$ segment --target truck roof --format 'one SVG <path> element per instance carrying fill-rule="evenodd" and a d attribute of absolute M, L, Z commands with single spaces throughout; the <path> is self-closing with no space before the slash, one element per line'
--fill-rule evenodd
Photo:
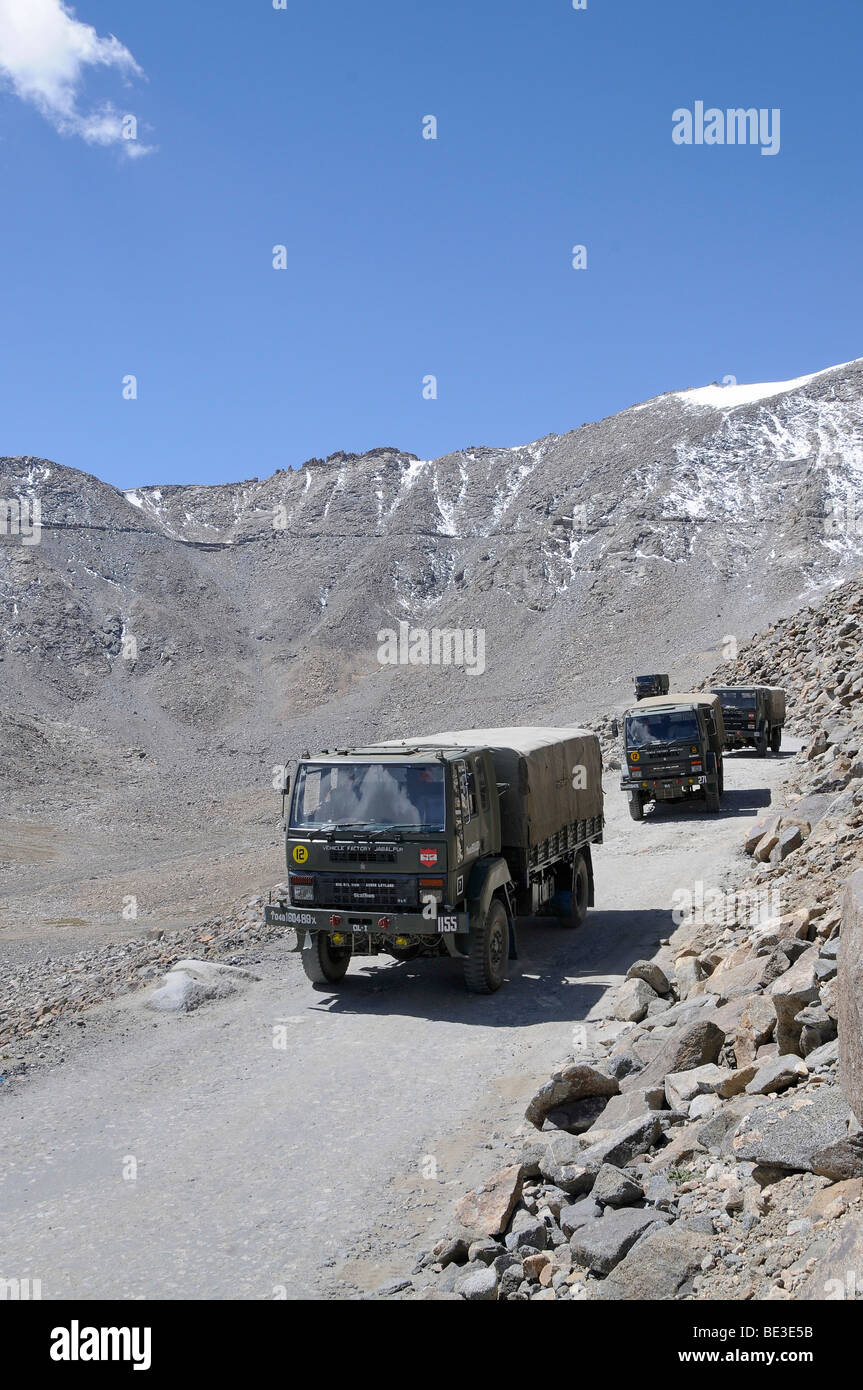
<path fill-rule="evenodd" d="M 720 703 L 719 697 L 714 691 L 701 692 L 673 693 L 659 696 L 648 697 L 629 709 L 626 713 L 642 713 L 646 710 L 680 706 L 704 704 L 714 706 Z"/>
<path fill-rule="evenodd" d="M 522 727 L 505 727 L 452 731 L 379 745 L 384 748 L 399 747 L 442 748 L 507 748 L 519 753 L 525 754 L 576 738 L 586 738 L 597 737 L 589 730 L 573 726 L 561 727 L 526 726 Z"/>

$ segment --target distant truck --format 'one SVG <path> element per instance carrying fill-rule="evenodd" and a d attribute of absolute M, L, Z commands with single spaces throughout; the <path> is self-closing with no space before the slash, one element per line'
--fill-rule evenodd
<path fill-rule="evenodd" d="M 339 984 L 352 958 L 387 954 L 398 960 L 449 955 L 462 961 L 468 991 L 492 994 L 504 982 L 508 959 L 515 956 L 515 919 L 549 907 L 565 912 L 564 925 L 580 926 L 595 898 L 591 846 L 603 840 L 602 752 L 596 735 L 574 728 L 506 728 L 459 731 L 302 757 L 285 795 L 291 804 L 285 821 L 288 896 L 264 909 L 267 923 L 296 928 L 306 974 L 316 986 Z"/>
<path fill-rule="evenodd" d="M 628 793 L 630 814 L 634 820 L 642 821 L 646 802 L 677 801 L 694 796 L 704 796 L 708 811 L 715 812 L 720 809 L 724 780 L 722 755 L 725 737 L 722 709 L 718 696 L 710 692 L 665 695 L 646 699 L 627 711 L 624 718 L 621 789 Z"/>
<path fill-rule="evenodd" d="M 669 676 L 665 674 L 653 674 L 651 675 L 636 675 L 635 680 L 635 690 L 636 700 L 640 701 L 646 698 L 667 694 L 669 690 Z"/>
<path fill-rule="evenodd" d="M 730 749 L 753 747 L 761 758 L 766 756 L 769 747 L 773 754 L 779 754 L 786 715 L 786 695 L 784 689 L 765 686 L 721 686 L 711 688 L 721 701 L 726 734 L 726 747 Z"/>

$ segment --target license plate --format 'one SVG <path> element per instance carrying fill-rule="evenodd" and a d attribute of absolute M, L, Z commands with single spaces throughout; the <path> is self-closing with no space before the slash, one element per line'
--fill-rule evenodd
<path fill-rule="evenodd" d="M 458 917 L 454 915 L 437 916 L 437 929 L 438 933 L 453 933 L 458 931 Z"/>
<path fill-rule="evenodd" d="M 706 785 L 707 780 L 707 776 L 698 776 L 696 780 L 699 785 Z"/>
<path fill-rule="evenodd" d="M 267 907 L 265 911 L 265 920 L 267 924 L 294 926 L 311 927 L 315 925 L 315 918 L 310 914 L 285 908 Z"/>

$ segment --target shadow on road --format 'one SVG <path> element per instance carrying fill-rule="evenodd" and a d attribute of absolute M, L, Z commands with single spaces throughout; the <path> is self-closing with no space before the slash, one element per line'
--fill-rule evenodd
<path fill-rule="evenodd" d="M 520 919 L 517 927 L 519 959 L 510 963 L 509 979 L 493 996 L 469 995 L 464 988 L 462 964 L 454 959 L 420 959 L 408 962 L 356 957 L 336 993 L 325 987 L 314 993 L 319 1002 L 309 1006 L 330 1014 L 401 1015 L 457 1024 L 512 1028 L 560 1021 L 583 1022 L 610 985 L 622 977 L 634 959 L 653 956 L 661 939 L 676 929 L 670 910 L 648 909 L 640 911 L 592 911 L 581 929 L 564 928 L 551 918 Z"/>
<path fill-rule="evenodd" d="M 739 789 L 726 789 L 723 795 L 719 813 L 706 812 L 703 800 L 695 799 L 690 803 L 657 802 L 646 812 L 645 821 L 682 819 L 680 820 L 718 823 L 724 819 L 747 816 L 771 804 L 770 788 L 762 787 Z"/>

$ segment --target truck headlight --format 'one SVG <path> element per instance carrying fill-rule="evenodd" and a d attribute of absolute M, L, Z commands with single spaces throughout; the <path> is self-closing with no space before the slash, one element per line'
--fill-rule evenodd
<path fill-rule="evenodd" d="M 293 875 L 289 878 L 291 898 L 292 903 L 310 903 L 314 901 L 314 876 L 306 875 L 301 876 Z"/>

